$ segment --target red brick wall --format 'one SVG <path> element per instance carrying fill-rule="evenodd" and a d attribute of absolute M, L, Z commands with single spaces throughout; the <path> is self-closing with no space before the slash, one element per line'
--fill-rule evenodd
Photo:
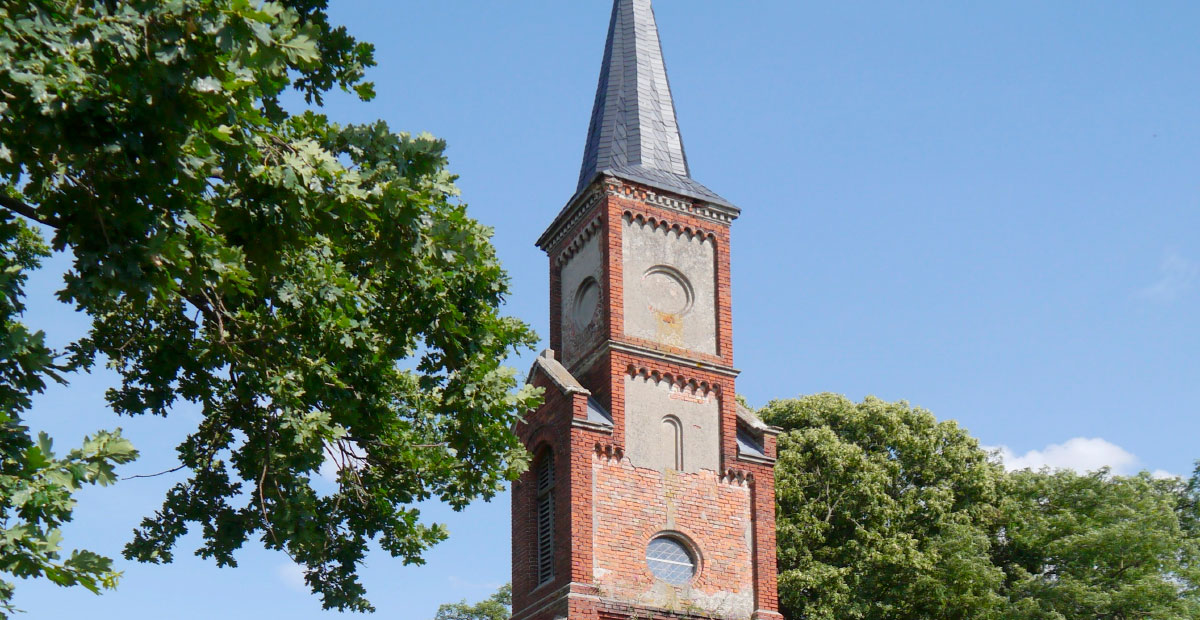
<path fill-rule="evenodd" d="M 574 405 L 574 399 L 563 393 L 541 374 L 535 375 L 533 383 L 544 389 L 544 403 L 539 410 L 527 416 L 525 422 L 518 425 L 517 432 L 528 449 L 536 455 L 546 446 L 553 451 L 555 466 L 555 578 L 552 583 L 538 587 L 536 571 L 537 544 L 536 517 L 536 474 L 532 468 L 526 472 L 513 484 L 512 503 L 512 569 L 514 609 L 524 608 L 531 600 L 530 596 L 536 588 L 539 592 L 555 588 L 555 584 L 564 583 L 564 562 L 569 558 L 571 534 L 569 521 L 563 517 L 568 513 L 567 482 L 571 475 L 569 417 Z"/>
<path fill-rule="evenodd" d="M 571 426 L 571 418 L 586 418 L 586 396 L 566 395 L 540 375 L 534 382 L 546 388 L 546 403 L 518 427 L 518 434 L 532 451 L 545 444 L 554 448 L 556 468 L 555 579 L 551 583 L 536 587 L 536 490 L 531 471 L 513 485 L 513 574 L 514 620 L 548 620 L 565 617 L 584 620 L 652 619 L 670 620 L 703 616 L 687 604 L 674 611 L 649 603 L 648 589 L 656 587 L 645 561 L 645 548 L 650 538 L 666 529 L 683 533 L 697 546 L 703 563 L 692 593 L 702 598 L 729 592 L 750 598 L 755 617 L 777 619 L 777 606 L 773 467 L 737 460 L 735 378 L 719 368 L 732 368 L 733 354 L 730 267 L 730 234 L 728 225 L 645 202 L 647 188 L 611 177 L 600 181 L 607 194 L 574 223 L 550 250 L 550 345 L 558 351 L 562 346 L 561 257 L 581 233 L 599 219 L 605 272 L 602 290 L 607 336 L 614 342 L 691 359 L 710 368 L 670 362 L 659 357 L 613 350 L 603 341 L 593 350 L 602 351 L 590 364 L 569 370 L 614 417 L 612 433 Z M 718 356 L 706 355 L 624 336 L 622 222 L 624 217 L 649 219 L 708 235 L 715 242 Z M 625 378 L 629 372 L 648 372 L 705 385 L 718 393 L 721 416 L 721 471 L 686 474 L 634 468 L 624 457 Z M 774 437 L 765 437 L 767 455 L 774 456 Z"/>
<path fill-rule="evenodd" d="M 681 212 L 645 203 L 646 188 L 632 183 L 613 180 L 609 185 L 618 195 L 608 197 L 607 204 L 609 266 L 613 292 L 610 302 L 610 338 L 616 341 L 629 343 L 724 366 L 733 366 L 731 285 L 730 270 L 730 231 L 728 225 L 698 218 Z M 693 231 L 702 231 L 712 239 L 716 249 L 717 343 L 718 357 L 660 344 L 650 340 L 631 338 L 625 335 L 623 317 L 624 301 L 621 286 L 623 281 L 622 240 L 622 226 L 618 225 L 626 215 L 650 220 Z"/>
<path fill-rule="evenodd" d="M 755 595 L 756 601 L 755 609 L 765 613 L 761 616 L 778 615 L 777 570 L 774 479 L 772 466 L 750 463 L 747 467 L 753 477 L 752 491 L 755 520 L 754 526 L 755 556 L 754 560 L 756 579 Z"/>
<path fill-rule="evenodd" d="M 604 184 L 610 193 L 575 223 L 550 251 L 550 332 L 551 348 L 560 351 L 563 344 L 561 329 L 562 321 L 561 259 L 579 236 L 599 218 L 601 226 L 597 235 L 603 236 L 601 248 L 606 267 L 601 289 L 606 307 L 604 323 L 612 340 L 627 343 L 728 367 L 733 365 L 732 315 L 730 265 L 730 233 L 728 225 L 698 218 L 684 213 L 646 203 L 643 199 L 648 188 L 615 179 L 605 179 Z M 717 328 L 717 356 L 694 352 L 645 339 L 627 337 L 624 332 L 624 311 L 622 238 L 623 228 L 621 224 L 626 215 L 655 221 L 693 231 L 701 231 L 712 239 L 715 244 Z M 587 357 L 585 352 L 576 359 Z"/>
<path fill-rule="evenodd" d="M 747 483 L 720 479 L 716 472 L 706 471 L 690 474 L 633 467 L 627 459 L 619 461 L 597 454 L 592 463 L 594 514 L 595 585 L 599 587 L 605 599 L 645 603 L 655 602 L 659 606 L 678 609 L 697 608 L 723 615 L 745 611 L 738 616 L 747 617 L 753 605 L 753 564 L 750 536 L 752 529 L 751 492 Z M 689 588 L 671 588 L 656 582 L 645 560 L 645 547 L 657 534 L 675 532 L 683 535 L 699 553 L 700 569 Z"/>

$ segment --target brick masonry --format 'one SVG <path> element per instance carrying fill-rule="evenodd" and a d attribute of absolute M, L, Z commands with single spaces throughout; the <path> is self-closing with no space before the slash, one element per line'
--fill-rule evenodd
<path fill-rule="evenodd" d="M 753 611 L 752 512 L 751 490 L 745 479 L 726 479 L 711 470 L 689 475 L 671 470 L 664 472 L 632 466 L 627 459 L 619 460 L 597 452 L 591 469 L 594 499 L 593 517 L 594 581 L 604 598 L 650 604 L 667 609 L 696 609 L 724 617 L 749 617 Z M 665 531 L 684 536 L 700 552 L 699 571 L 689 587 L 679 588 L 655 580 L 644 558 L 644 550 L 653 537 Z"/>
<path fill-rule="evenodd" d="M 773 466 L 738 457 L 730 278 L 729 223 L 662 206 L 649 198 L 662 192 L 613 177 L 601 177 L 593 187 L 601 199 L 580 202 L 586 213 L 563 212 L 573 223 L 549 249 L 551 346 L 558 351 L 563 346 L 561 272 L 580 235 L 601 235 L 604 273 L 601 285 L 602 325 L 607 337 L 588 342 L 589 350 L 572 352 L 569 371 L 612 416 L 611 429 L 587 424 L 587 393 L 563 391 L 547 377 L 535 373 L 530 381 L 546 389 L 544 405 L 518 425 L 517 432 L 534 455 L 546 446 L 555 453 L 555 576 L 548 584 L 536 584 L 536 482 L 529 471 L 514 485 L 512 515 L 514 620 L 564 618 L 611 620 L 630 618 L 777 618 Z M 703 354 L 625 335 L 621 222 L 634 217 L 708 237 L 715 245 L 717 355 Z M 635 467 L 625 455 L 625 379 L 634 373 L 715 392 L 720 408 L 720 471 L 703 470 L 692 474 Z M 667 530 L 691 542 L 700 556 L 698 573 L 689 586 L 678 588 L 654 579 L 644 559 L 647 542 Z M 767 457 L 776 455 L 773 435 L 763 435 Z M 705 213 L 703 204 L 692 202 L 695 213 Z M 686 204 L 686 198 L 676 197 L 672 204 Z"/>

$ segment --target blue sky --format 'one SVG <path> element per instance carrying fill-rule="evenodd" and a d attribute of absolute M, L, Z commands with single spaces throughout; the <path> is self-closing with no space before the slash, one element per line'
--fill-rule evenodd
<path fill-rule="evenodd" d="M 841 2 L 658 0 L 655 7 L 693 176 L 745 209 L 733 232 L 734 312 L 739 389 L 756 407 L 774 399 L 823 391 L 909 401 L 962 424 L 989 446 L 1005 447 L 1008 463 L 1187 473 L 1200 454 L 1200 78 L 1200 6 L 1193 2 Z M 332 17 L 378 47 L 377 99 L 367 105 L 335 96 L 325 110 L 342 123 L 386 119 L 395 130 L 428 131 L 449 140 L 452 165 L 474 216 L 496 229 L 495 244 L 514 282 L 508 310 L 547 334 L 547 260 L 532 243 L 574 190 L 611 6 L 607 0 L 402 2 L 333 2 Z M 17 602 L 29 618 L 174 618 L 327 617 L 283 556 L 247 548 L 239 569 L 220 569 L 188 556 L 192 539 L 168 567 L 127 566 L 121 590 L 101 597 L 34 582 L 18 582 Z M 375 553 L 362 572 L 381 618 L 430 619 L 441 601 L 481 598 L 509 578 L 508 503 L 505 496 L 458 514 L 431 505 L 428 517 L 448 524 L 453 536 L 416 569 Z M 64 450 L 92 430 L 122 425 L 145 455 L 125 473 L 151 473 L 172 467 L 173 447 L 198 420 L 186 409 L 167 419 L 116 420 L 102 402 L 111 375 L 98 372 L 41 398 L 30 422 L 53 433 Z M 84 493 L 67 541 L 116 555 L 140 517 L 155 510 L 172 479 L 155 478 Z M 51 298 L 62 263 L 51 263 L 32 285 L 30 320 L 62 343 L 86 326 Z"/>

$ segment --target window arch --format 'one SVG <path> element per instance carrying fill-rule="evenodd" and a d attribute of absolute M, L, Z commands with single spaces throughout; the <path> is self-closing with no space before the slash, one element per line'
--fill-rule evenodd
<path fill-rule="evenodd" d="M 667 446 L 671 446 L 672 452 L 671 458 L 667 459 L 667 463 L 673 463 L 674 470 L 683 471 L 684 467 L 683 448 L 683 426 L 680 420 L 674 415 L 668 415 L 663 418 L 664 431 L 666 434 Z"/>
<path fill-rule="evenodd" d="M 554 576 L 554 525 L 555 521 L 554 490 L 554 463 L 553 452 L 548 448 L 544 448 L 535 462 L 536 488 L 536 584 L 540 586 L 552 580 Z"/>

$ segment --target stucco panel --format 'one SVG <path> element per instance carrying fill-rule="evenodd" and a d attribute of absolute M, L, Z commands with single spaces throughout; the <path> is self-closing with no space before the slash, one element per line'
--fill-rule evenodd
<path fill-rule="evenodd" d="M 564 365 L 569 368 L 585 354 L 602 336 L 605 298 L 603 285 L 604 279 L 603 256 L 601 249 L 602 234 L 594 234 L 580 247 L 562 267 L 561 276 L 562 357 Z"/>
<path fill-rule="evenodd" d="M 715 247 L 713 241 L 703 236 L 625 217 L 623 225 L 622 248 L 623 256 L 624 330 L 626 335 L 711 355 L 717 355 Z"/>
<path fill-rule="evenodd" d="M 705 469 L 715 471 L 719 469 L 720 447 L 720 417 L 719 402 L 715 393 L 678 385 L 648 376 L 639 375 L 625 377 L 625 431 L 627 456 L 634 465 L 658 470 L 679 469 L 686 472 L 695 472 Z M 671 422 L 678 421 L 678 430 Z M 677 466 L 682 459 L 682 469 Z"/>

